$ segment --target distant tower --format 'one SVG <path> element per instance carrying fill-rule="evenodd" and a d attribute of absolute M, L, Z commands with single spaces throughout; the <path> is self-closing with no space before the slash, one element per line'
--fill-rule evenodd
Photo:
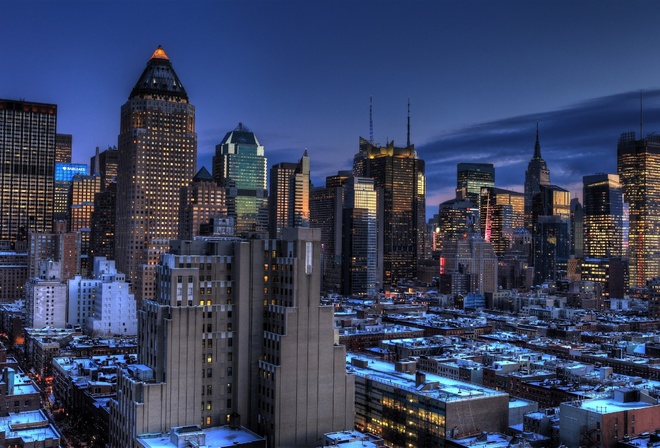
<path fill-rule="evenodd" d="M 482 188 L 492 188 L 495 184 L 495 169 L 493 164 L 487 163 L 459 163 L 457 166 L 457 180 L 456 195 L 457 199 L 468 199 L 475 207 L 479 208 L 480 204 L 480 196 Z"/>
<path fill-rule="evenodd" d="M 90 160 L 90 174 L 101 176 L 102 188 L 103 192 L 112 182 L 116 182 L 117 175 L 118 151 L 116 147 L 109 147 L 105 150 L 100 152 L 97 146 L 95 155 Z"/>
<path fill-rule="evenodd" d="M 518 192 L 492 187 L 483 187 L 481 191 L 480 218 L 481 235 L 487 241 L 492 243 L 495 251 L 498 256 L 502 255 L 511 245 L 513 241 L 513 231 L 524 227 L 524 194 Z"/>
<path fill-rule="evenodd" d="M 70 188 L 69 197 L 69 211 L 68 232 L 79 232 L 81 244 L 80 252 L 81 258 L 81 275 L 86 276 L 91 272 L 93 259 L 91 256 L 90 244 L 91 234 L 91 216 L 94 210 L 95 196 L 101 189 L 101 177 L 97 175 L 90 176 L 77 174 L 73 177 Z"/>
<path fill-rule="evenodd" d="M 285 227 L 309 227 L 310 217 L 310 192 L 311 188 L 310 177 L 310 160 L 306 149 L 298 163 L 282 162 L 273 166 L 270 172 L 269 219 L 269 234 L 271 238 L 278 238 Z"/>
<path fill-rule="evenodd" d="M 541 155 L 541 148 L 539 140 L 539 130 L 537 122 L 535 147 L 533 157 L 530 161 L 525 176 L 525 181 L 524 188 L 525 200 L 524 204 L 525 210 L 526 228 L 531 230 L 531 221 L 533 197 L 540 192 L 540 185 L 550 185 L 550 174 L 545 161 Z"/>
<path fill-rule="evenodd" d="M 56 146 L 55 163 L 71 163 L 72 155 L 72 134 L 56 134 Z"/>
<path fill-rule="evenodd" d="M 20 101 L 0 100 L 0 156 L 4 167 L 0 176 L 0 183 L 4 192 L 0 195 L 0 240 L 8 240 L 14 243 L 18 240 L 25 241 L 29 231 L 44 233 L 51 231 L 53 222 L 53 199 L 56 141 L 57 105 Z"/>
<path fill-rule="evenodd" d="M 188 101 L 188 96 L 164 50 L 159 46 L 149 60 L 146 67 L 121 110 L 121 125 L 118 144 L 117 208 L 116 245 L 117 270 L 126 274 L 127 281 L 132 282 L 136 299 L 142 299 L 142 286 L 136 287 L 139 277 L 143 275 L 142 285 L 149 283 L 145 278 L 152 278 L 153 274 L 143 274 L 144 266 L 153 265 L 168 242 L 178 237 L 178 212 L 180 189 L 188 184 L 195 174 L 197 153 L 197 136 L 195 132 L 195 107 Z"/>
<path fill-rule="evenodd" d="M 267 231 L 268 219 L 267 175 L 267 159 L 264 154 L 264 148 L 259 142 L 255 134 L 240 123 L 235 129 L 227 133 L 220 144 L 216 145 L 216 151 L 213 160 L 213 178 L 218 184 L 226 189 L 226 196 L 228 215 L 235 219 L 235 231 L 238 236 L 265 235 Z"/>
<path fill-rule="evenodd" d="M 598 174 L 589 176 L 584 176 L 583 180 L 584 224 L 584 254 L 588 257 L 622 257 L 626 255 L 623 248 L 623 228 L 624 212 L 622 187 L 617 174 Z"/>
<path fill-rule="evenodd" d="M 565 278 L 570 251 L 570 193 L 566 190 L 554 185 L 540 185 L 539 193 L 534 196 L 532 211 L 533 235 L 533 263 L 535 270 L 535 280 L 537 285 L 549 279 L 554 280 Z"/>
<path fill-rule="evenodd" d="M 617 157 L 617 169 L 623 192 L 623 200 L 629 204 L 629 260 L 630 286 L 641 287 L 646 286 L 646 281 L 660 275 L 660 174 L 660 136 L 652 134 L 636 140 L 633 132 L 622 134 L 618 142 Z"/>
<path fill-rule="evenodd" d="M 202 167 L 195 176 L 189 186 L 182 187 L 181 192 L 179 211 L 179 239 L 186 240 L 191 240 L 200 234 L 200 226 L 209 223 L 211 218 L 226 216 L 227 212 L 226 201 L 226 194 L 225 189 L 216 183 L 206 168 Z"/>

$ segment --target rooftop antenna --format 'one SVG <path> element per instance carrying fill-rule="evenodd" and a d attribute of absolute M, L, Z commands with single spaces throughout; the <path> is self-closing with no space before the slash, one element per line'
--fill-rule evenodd
<path fill-rule="evenodd" d="M 410 145 L 410 98 L 408 98 L 408 108 L 407 127 L 407 147 L 411 146 Z"/>
<path fill-rule="evenodd" d="M 643 107 L 642 94 L 642 90 L 640 90 L 640 139 L 643 139 Z"/>
<path fill-rule="evenodd" d="M 372 96 L 370 96 L 370 142 L 373 146 L 374 141 L 373 134 L 373 128 L 372 109 Z"/>

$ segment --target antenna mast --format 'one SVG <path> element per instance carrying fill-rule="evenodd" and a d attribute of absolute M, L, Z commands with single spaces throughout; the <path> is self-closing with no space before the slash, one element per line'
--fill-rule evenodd
<path fill-rule="evenodd" d="M 370 142 L 373 146 L 374 141 L 373 134 L 373 128 L 372 109 L 372 96 L 370 96 Z"/>
<path fill-rule="evenodd" d="M 410 98 L 408 98 L 408 108 L 407 127 L 407 147 L 411 146 L 410 145 Z"/>
<path fill-rule="evenodd" d="M 642 90 L 640 90 L 640 140 L 643 139 L 643 109 L 642 94 Z"/>

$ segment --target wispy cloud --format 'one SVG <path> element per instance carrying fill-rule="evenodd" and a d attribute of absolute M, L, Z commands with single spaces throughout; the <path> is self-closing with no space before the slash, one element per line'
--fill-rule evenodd
<path fill-rule="evenodd" d="M 640 92 L 627 92 L 582 102 L 559 110 L 518 116 L 461 128 L 440 136 L 434 141 L 417 147 L 419 156 L 426 161 L 427 187 L 427 209 L 430 213 L 437 209 L 438 204 L 431 201 L 451 199 L 456 180 L 456 164 L 460 162 L 494 163 L 496 170 L 496 185 L 503 187 L 517 186 L 521 190 L 527 165 L 533 154 L 537 121 L 539 125 L 541 151 L 551 173 L 551 182 L 563 187 L 580 197 L 582 176 L 600 172 L 615 173 L 617 140 L 622 132 L 635 131 L 639 134 L 640 120 Z M 645 134 L 654 129 L 660 130 L 660 90 L 643 91 L 644 121 L 650 125 L 644 127 Z"/>

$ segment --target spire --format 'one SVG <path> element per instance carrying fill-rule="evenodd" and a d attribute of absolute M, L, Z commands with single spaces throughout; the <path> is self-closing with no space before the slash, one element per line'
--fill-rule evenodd
<path fill-rule="evenodd" d="M 541 149 L 539 139 L 539 127 L 538 122 L 537 120 L 536 134 L 536 138 L 534 154 L 533 158 L 536 159 L 542 159 L 541 153 Z"/>
<path fill-rule="evenodd" d="M 140 78 L 133 89 L 129 98 L 149 96 L 169 97 L 175 100 L 188 100 L 187 94 L 184 88 L 174 70 L 171 62 L 160 45 L 148 60 L 147 65 Z"/>
<path fill-rule="evenodd" d="M 370 96 L 370 118 L 369 116 L 370 122 L 370 142 L 373 146 L 374 141 L 373 136 L 373 127 L 372 108 L 372 96 Z"/>
<path fill-rule="evenodd" d="M 150 59 L 164 59 L 169 60 L 168 56 L 166 54 L 163 49 L 161 45 L 160 44 L 156 50 L 155 50 Z"/>
<path fill-rule="evenodd" d="M 407 130 L 407 146 L 410 146 L 410 98 L 408 98 L 408 111 Z"/>
<path fill-rule="evenodd" d="M 642 94 L 642 90 L 640 90 L 640 140 L 644 138 L 643 135 L 643 109 Z"/>

